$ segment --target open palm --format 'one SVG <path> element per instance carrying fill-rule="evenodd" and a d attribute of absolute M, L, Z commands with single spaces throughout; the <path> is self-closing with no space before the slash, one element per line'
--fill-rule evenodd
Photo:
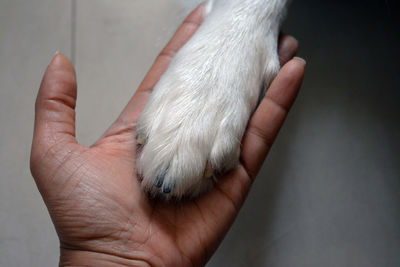
<path fill-rule="evenodd" d="M 60 265 L 75 265 L 112 266 L 120 264 L 139 266 L 197 266 L 204 265 L 218 246 L 232 223 L 246 197 L 252 183 L 296 96 L 304 74 L 304 62 L 296 58 L 291 60 L 297 49 L 297 43 L 293 37 L 283 36 L 280 41 L 280 53 L 282 69 L 251 119 L 242 142 L 241 164 L 233 171 L 220 178 L 215 187 L 208 193 L 196 199 L 175 203 L 166 203 L 149 200 L 141 190 L 136 171 L 137 144 L 135 131 L 136 123 L 152 89 L 176 52 L 195 32 L 203 20 L 203 7 L 200 6 L 188 17 L 167 46 L 163 50 L 139 88 L 117 120 L 95 144 L 90 147 L 79 145 L 75 138 L 75 121 L 76 83 L 74 68 L 69 60 L 60 53 L 55 56 L 46 71 L 37 98 L 34 136 L 31 157 L 31 170 L 48 209 L 60 239 L 61 249 Z"/>

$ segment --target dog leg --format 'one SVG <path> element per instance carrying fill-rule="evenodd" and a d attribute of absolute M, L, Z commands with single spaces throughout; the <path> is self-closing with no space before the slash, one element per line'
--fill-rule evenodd
<path fill-rule="evenodd" d="M 191 40 L 176 54 L 169 67 L 156 86 L 139 120 L 137 128 L 138 141 L 143 143 L 138 160 L 138 171 L 142 178 L 142 187 L 153 196 L 160 196 L 167 199 L 187 196 L 194 197 L 210 188 L 217 176 L 236 167 L 238 163 L 241 140 L 249 118 L 257 103 L 263 83 L 269 84 L 279 70 L 279 62 L 277 52 L 277 41 L 280 23 L 282 19 L 287 0 L 217 0 L 209 3 L 210 13 Z"/>

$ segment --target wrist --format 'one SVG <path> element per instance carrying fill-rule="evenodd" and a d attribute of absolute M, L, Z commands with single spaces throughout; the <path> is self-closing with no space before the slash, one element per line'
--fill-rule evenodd
<path fill-rule="evenodd" d="M 61 248 L 60 255 L 60 261 L 59 266 L 65 267 L 76 266 L 102 266 L 106 267 L 111 266 L 119 266 L 148 267 L 152 266 L 148 262 L 141 260 L 132 259 L 114 255 L 98 252 L 88 251 L 72 250 Z"/>

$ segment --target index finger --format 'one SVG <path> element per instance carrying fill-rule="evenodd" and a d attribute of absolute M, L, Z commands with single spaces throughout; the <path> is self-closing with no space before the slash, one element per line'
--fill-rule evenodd
<path fill-rule="evenodd" d="M 254 178 L 261 166 L 281 127 L 299 91 L 303 78 L 306 64 L 304 60 L 299 58 L 294 58 L 285 64 L 277 76 L 273 81 L 265 96 L 254 114 L 250 120 L 244 137 L 242 141 L 241 162 L 244 167 L 251 178 Z"/>
<path fill-rule="evenodd" d="M 166 46 L 157 57 L 150 70 L 140 85 L 138 89 L 118 118 L 116 123 L 122 123 L 122 125 L 134 125 L 131 127 L 134 127 L 147 101 L 152 90 L 168 67 L 169 64 L 174 56 L 183 45 L 190 39 L 200 26 L 206 16 L 207 10 L 207 4 L 201 4 L 189 15 L 178 29 L 175 34 Z"/>

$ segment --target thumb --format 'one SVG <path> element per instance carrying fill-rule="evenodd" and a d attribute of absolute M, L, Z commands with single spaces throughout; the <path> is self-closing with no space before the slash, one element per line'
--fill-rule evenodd
<path fill-rule="evenodd" d="M 31 160 L 39 159 L 53 148 L 69 144 L 77 144 L 75 137 L 75 108 L 77 92 L 76 77 L 74 68 L 70 60 L 64 55 L 57 53 L 52 60 L 45 73 L 37 96 L 35 107 L 35 123 L 32 149 Z"/>

